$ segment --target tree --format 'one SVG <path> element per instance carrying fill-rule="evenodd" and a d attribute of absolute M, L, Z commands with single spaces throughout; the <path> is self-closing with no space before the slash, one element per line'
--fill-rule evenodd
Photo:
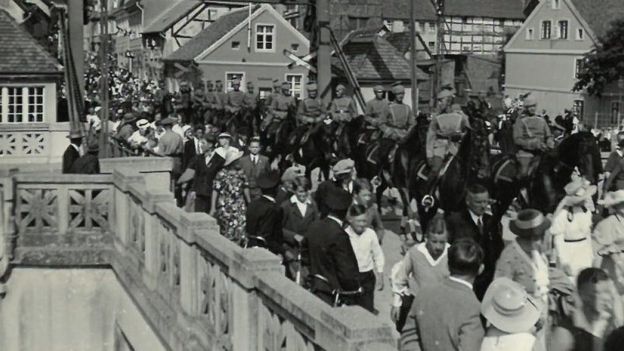
<path fill-rule="evenodd" d="M 619 19 L 612 23 L 610 29 L 603 37 L 599 38 L 597 43 L 593 50 L 586 54 L 578 74 L 578 80 L 572 90 L 579 91 L 586 89 L 590 95 L 600 96 L 608 85 L 624 77 L 624 40 L 624 19 Z"/>

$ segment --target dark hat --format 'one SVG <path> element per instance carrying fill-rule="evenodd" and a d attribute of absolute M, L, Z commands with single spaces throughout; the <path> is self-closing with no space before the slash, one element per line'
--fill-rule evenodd
<path fill-rule="evenodd" d="M 352 203 L 353 203 L 353 199 L 352 195 L 348 192 L 342 189 L 336 188 L 335 190 L 328 193 L 326 199 L 326 204 L 329 209 L 333 210 L 342 211 L 347 210 Z"/>
<path fill-rule="evenodd" d="M 538 237 L 543 236 L 545 232 L 550 226 L 550 220 L 544 216 L 541 212 L 535 209 L 525 209 L 518 212 L 516 218 L 510 223 L 509 227 L 512 233 L 513 233 L 520 237 L 525 238 Z"/>
<path fill-rule="evenodd" d="M 222 80 L 216 80 L 215 83 L 222 83 Z"/>
<path fill-rule="evenodd" d="M 266 173 L 262 173 L 257 179 L 256 184 L 259 188 L 264 189 L 270 189 L 274 188 L 278 186 L 280 182 L 280 176 L 279 172 L 275 171 L 271 171 Z"/>
<path fill-rule="evenodd" d="M 68 133 L 67 138 L 72 139 L 82 138 L 85 137 L 85 133 L 81 130 L 71 130 L 69 134 Z"/>
<path fill-rule="evenodd" d="M 208 142 L 212 143 L 216 143 L 217 141 L 217 136 L 213 133 L 207 133 L 204 135 L 204 139 Z"/>

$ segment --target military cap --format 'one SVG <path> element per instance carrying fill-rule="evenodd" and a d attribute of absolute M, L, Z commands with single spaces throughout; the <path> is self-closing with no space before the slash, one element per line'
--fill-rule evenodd
<path fill-rule="evenodd" d="M 280 181 L 280 177 L 279 172 L 275 171 L 269 171 L 271 172 L 267 172 L 263 173 L 257 178 L 256 183 L 257 186 L 262 189 L 271 189 L 277 187 Z"/>
<path fill-rule="evenodd" d="M 382 87 L 384 86 L 379 85 L 375 85 L 377 86 L 374 86 L 373 90 L 376 92 L 383 92 L 386 90 Z"/>
<path fill-rule="evenodd" d="M 336 86 L 336 90 L 344 90 L 346 89 L 344 85 L 343 84 L 339 84 Z"/>
<path fill-rule="evenodd" d="M 325 200 L 327 207 L 332 210 L 344 211 L 348 209 L 353 202 L 353 198 L 350 193 L 342 189 L 336 189 L 328 193 Z"/>
<path fill-rule="evenodd" d="M 250 142 L 261 142 L 261 138 L 258 136 L 253 136 L 250 140 Z"/>
<path fill-rule="evenodd" d="M 453 97 L 454 95 L 452 91 L 447 89 L 443 89 L 445 90 L 441 90 L 437 95 L 437 99 L 440 99 L 449 97 Z"/>
<path fill-rule="evenodd" d="M 312 91 L 316 91 L 318 89 L 317 84 L 313 82 L 309 82 L 306 87 L 308 89 L 306 90 Z"/>
<path fill-rule="evenodd" d="M 274 87 L 278 87 L 281 86 L 281 83 L 279 79 L 274 79 L 273 81 L 273 85 Z"/>
<path fill-rule="evenodd" d="M 395 94 L 404 93 L 405 91 L 405 89 L 403 85 L 401 84 L 393 84 L 392 91 Z"/>
<path fill-rule="evenodd" d="M 216 80 L 215 83 L 222 83 L 222 80 Z"/>
<path fill-rule="evenodd" d="M 163 126 L 176 124 L 175 123 L 178 121 L 174 118 L 172 117 L 168 117 L 166 118 L 161 120 L 160 123 Z"/>
<path fill-rule="evenodd" d="M 536 106 L 537 104 L 537 99 L 532 94 L 528 94 L 530 95 L 526 96 L 523 102 L 523 104 L 525 107 Z"/>
<path fill-rule="evenodd" d="M 253 86 L 253 82 L 251 81 L 247 81 L 246 85 L 249 86 Z"/>

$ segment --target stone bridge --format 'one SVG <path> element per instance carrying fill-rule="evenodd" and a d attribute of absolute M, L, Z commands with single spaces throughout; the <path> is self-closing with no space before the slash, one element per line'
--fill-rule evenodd
<path fill-rule="evenodd" d="M 104 269 L 112 272 L 162 346 L 163 350 L 302 351 L 322 350 L 359 351 L 388 351 L 397 349 L 397 336 L 392 327 L 359 307 L 331 308 L 286 277 L 278 257 L 263 249 L 243 249 L 221 236 L 215 219 L 203 213 L 187 213 L 176 207 L 172 194 L 166 190 L 171 159 L 124 158 L 102 161 L 103 175 L 72 175 L 14 170 L 0 174 L 0 248 L 0 272 L 6 297 L 0 304 L 10 301 L 13 273 L 25 267 L 40 269 Z M 123 348 L 115 341 L 113 350 L 140 350 L 140 332 L 123 326 L 121 331 L 131 348 Z"/>

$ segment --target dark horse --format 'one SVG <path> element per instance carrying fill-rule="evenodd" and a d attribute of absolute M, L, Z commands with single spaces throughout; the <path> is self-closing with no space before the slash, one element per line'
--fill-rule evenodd
<path fill-rule="evenodd" d="M 290 137 L 295 128 L 295 117 L 294 110 L 288 112 L 288 114 L 285 118 L 278 122 L 273 122 L 260 132 L 261 144 L 265 146 L 266 150 L 266 154 L 269 158 L 271 162 L 277 162 L 280 169 L 284 169 L 287 165 L 286 156 L 291 152 Z"/>
<path fill-rule="evenodd" d="M 513 155 L 502 155 L 493 160 L 492 176 L 493 180 L 494 198 L 496 199 L 495 218 L 502 218 L 514 198 L 518 197 L 522 188 L 527 188 L 527 198 L 521 200 L 523 206 L 537 209 L 545 213 L 552 213 L 564 195 L 563 187 L 568 183 L 573 172 L 576 168 L 584 178 L 595 184 L 599 174 L 603 172 L 599 148 L 595 137 L 589 132 L 580 132 L 565 138 L 556 149 L 542 155 L 539 162 L 529 178 L 528 184 L 520 184 L 516 177 L 517 166 Z"/>

